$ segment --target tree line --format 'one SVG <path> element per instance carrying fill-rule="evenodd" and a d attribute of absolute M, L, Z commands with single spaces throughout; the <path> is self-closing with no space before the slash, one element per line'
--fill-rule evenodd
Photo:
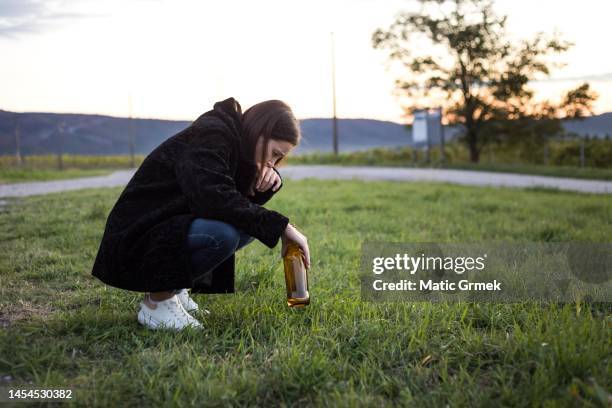
<path fill-rule="evenodd" d="M 552 69 L 564 66 L 552 58 L 569 50 L 574 44 L 561 38 L 558 34 L 538 33 L 531 39 L 513 40 L 506 30 L 507 17 L 495 13 L 493 0 L 417 0 L 420 10 L 400 13 L 387 29 L 377 29 L 372 35 L 373 48 L 389 51 L 389 62 L 399 63 L 406 75 L 395 80 L 395 92 L 408 99 L 409 105 L 405 108 L 408 115 L 416 110 L 436 106 L 442 107 L 447 124 L 461 125 L 462 131 L 458 139 L 469 149 L 470 161 L 478 163 L 482 149 L 491 144 L 504 145 L 541 146 L 564 134 L 562 120 L 579 119 L 592 114 L 592 105 L 598 96 L 587 82 L 565 92 L 559 102 L 537 101 L 529 82 L 550 76 Z"/>

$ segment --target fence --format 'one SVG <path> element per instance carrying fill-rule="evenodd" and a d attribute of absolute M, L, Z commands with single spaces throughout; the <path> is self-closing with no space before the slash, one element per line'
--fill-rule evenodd
<path fill-rule="evenodd" d="M 16 156 L 0 156 L 0 168 L 13 168 L 18 167 L 28 169 L 63 169 L 67 168 L 86 169 L 100 169 L 107 168 L 111 169 L 122 168 L 131 168 L 131 159 L 130 155 L 114 155 L 110 156 L 88 155 L 80 155 L 65 154 L 61 155 L 32 155 L 22 156 L 20 165 Z M 137 168 L 144 159 L 144 155 L 136 155 L 134 163 Z"/>
<path fill-rule="evenodd" d="M 577 167 L 612 168 L 612 141 L 603 139 L 593 139 L 584 141 L 577 140 L 552 142 L 545 146 L 519 146 L 514 148 L 498 146 L 487 146 L 480 152 L 480 163 L 493 165 L 498 164 L 526 164 Z M 465 145 L 454 141 L 445 145 L 445 157 L 442 161 L 440 146 L 431 147 L 429 161 L 425 150 L 408 147 L 394 148 L 375 148 L 367 150 L 342 153 L 336 156 L 331 153 L 313 153 L 300 156 L 289 156 L 287 163 L 358 163 L 373 164 L 396 163 L 419 165 L 458 164 L 469 163 L 469 151 Z M 43 155 L 23 156 L 21 165 L 15 156 L 0 156 L 0 168 L 51 169 L 76 168 L 76 169 L 131 168 L 131 159 L 129 155 L 118 155 L 108 156 L 63 154 L 65 155 Z M 144 158 L 144 155 L 135 155 L 134 166 L 138 167 Z"/>

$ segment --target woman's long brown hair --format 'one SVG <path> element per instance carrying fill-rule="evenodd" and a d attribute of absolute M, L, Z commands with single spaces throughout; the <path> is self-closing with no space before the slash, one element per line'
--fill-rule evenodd
<path fill-rule="evenodd" d="M 255 164 L 255 153 L 257 142 L 260 136 L 263 138 L 263 145 L 261 163 L 264 161 L 270 139 L 286 141 L 296 146 L 300 143 L 301 135 L 299 124 L 290 107 L 284 102 L 280 100 L 267 100 L 252 106 L 243 113 L 242 120 L 242 129 L 244 140 L 243 156 Z"/>

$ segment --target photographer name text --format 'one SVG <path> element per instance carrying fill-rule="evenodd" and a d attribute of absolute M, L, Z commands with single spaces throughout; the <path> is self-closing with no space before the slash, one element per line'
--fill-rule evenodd
<path fill-rule="evenodd" d="M 459 276 L 467 271 L 481 271 L 485 269 L 486 254 L 475 257 L 441 257 L 420 255 L 415 257 L 404 254 L 396 254 L 395 257 L 377 257 L 372 260 L 372 272 L 377 276 L 388 270 L 405 270 L 409 275 L 413 275 L 419 271 L 444 270 L 450 270 Z M 496 280 L 489 282 L 474 282 L 464 279 L 457 282 L 448 280 L 437 281 L 432 279 L 420 279 L 416 281 L 405 279 L 393 282 L 387 282 L 381 279 L 377 279 L 372 282 L 373 289 L 377 291 L 421 291 L 432 292 L 463 291 L 502 291 L 501 283 Z"/>
<path fill-rule="evenodd" d="M 462 280 L 455 282 L 446 280 L 442 281 L 426 280 L 420 280 L 417 282 L 409 280 L 402 280 L 395 282 L 386 282 L 380 279 L 373 281 L 372 285 L 374 290 L 381 291 L 429 291 L 440 292 L 460 290 L 461 291 L 501 291 L 501 282 L 494 280 L 491 282 L 471 282 L 467 280 Z"/>

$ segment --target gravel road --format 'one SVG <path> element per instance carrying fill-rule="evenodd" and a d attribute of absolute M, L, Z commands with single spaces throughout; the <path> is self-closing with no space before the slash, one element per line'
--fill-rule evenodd
<path fill-rule="evenodd" d="M 314 178 L 319 179 L 349 179 L 372 180 L 443 182 L 466 185 L 481 186 L 514 187 L 518 188 L 533 187 L 542 187 L 587 193 L 612 194 L 612 181 L 588 180 L 493 172 L 438 169 L 424 169 L 389 167 L 354 166 L 312 165 L 288 165 L 278 168 L 281 175 L 290 179 Z M 65 180 L 8 184 L 0 184 L 0 197 L 19 197 L 90 188 L 124 186 L 134 174 L 134 170 L 120 170 L 109 175 Z"/>

